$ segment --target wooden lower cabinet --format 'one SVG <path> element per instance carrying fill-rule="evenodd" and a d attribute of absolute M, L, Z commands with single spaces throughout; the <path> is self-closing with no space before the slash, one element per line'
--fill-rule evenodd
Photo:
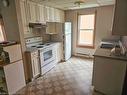
<path fill-rule="evenodd" d="M 26 52 L 26 57 L 28 65 L 29 73 L 28 71 L 29 75 L 29 79 L 32 80 L 33 80 L 40 75 L 40 67 L 41 69 L 40 64 L 41 66 L 39 59 L 39 57 L 38 50 L 36 50 L 32 52 Z"/>
<path fill-rule="evenodd" d="M 99 92 L 104 94 L 105 95 L 122 95 L 122 92 L 124 81 L 126 71 L 126 67 L 127 61 L 115 59 L 110 58 L 102 57 L 95 56 L 94 59 L 93 72 L 93 76 L 92 85 L 94 86 L 95 90 Z"/>

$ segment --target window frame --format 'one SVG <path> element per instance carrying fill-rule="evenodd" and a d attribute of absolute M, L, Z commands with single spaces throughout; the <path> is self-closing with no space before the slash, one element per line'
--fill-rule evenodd
<path fill-rule="evenodd" d="M 76 47 L 83 48 L 89 48 L 94 49 L 95 47 L 95 37 L 96 23 L 96 11 L 91 13 L 85 14 L 77 14 L 77 43 Z M 83 45 L 79 44 L 79 35 L 81 28 L 80 30 L 79 27 L 80 23 L 79 25 L 80 20 L 79 22 L 79 16 L 82 15 L 91 15 L 89 14 L 94 14 L 95 15 L 94 18 L 94 23 L 93 36 L 93 45 L 91 46 L 87 45 Z M 93 30 L 91 29 L 81 29 L 83 30 Z"/>
<path fill-rule="evenodd" d="M 8 40 L 6 38 L 5 30 L 4 25 L 4 23 L 1 15 L 0 18 L 0 23 L 3 35 L 4 41 Z"/>

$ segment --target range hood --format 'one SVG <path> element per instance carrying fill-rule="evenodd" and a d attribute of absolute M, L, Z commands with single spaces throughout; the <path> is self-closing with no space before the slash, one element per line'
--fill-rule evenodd
<path fill-rule="evenodd" d="M 46 24 L 42 23 L 29 23 L 29 27 L 32 28 L 43 28 L 47 26 Z"/>

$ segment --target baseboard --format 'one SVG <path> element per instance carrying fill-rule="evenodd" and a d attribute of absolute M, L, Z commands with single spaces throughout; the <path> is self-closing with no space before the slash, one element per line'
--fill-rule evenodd
<path fill-rule="evenodd" d="M 94 57 L 92 55 L 88 54 L 77 53 L 72 56 L 81 57 L 93 59 Z"/>

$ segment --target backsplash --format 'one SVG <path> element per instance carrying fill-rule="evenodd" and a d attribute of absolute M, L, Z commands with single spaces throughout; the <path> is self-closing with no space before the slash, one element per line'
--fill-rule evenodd
<path fill-rule="evenodd" d="M 30 32 L 29 34 L 25 34 L 25 39 L 35 37 L 39 37 L 39 36 L 43 38 L 43 42 L 49 42 L 50 40 L 50 35 L 46 34 L 46 32 L 45 28 L 39 29 L 35 29 L 33 28 Z"/>
<path fill-rule="evenodd" d="M 123 36 L 122 38 L 122 42 L 123 44 L 126 48 L 127 50 L 127 36 Z"/>

